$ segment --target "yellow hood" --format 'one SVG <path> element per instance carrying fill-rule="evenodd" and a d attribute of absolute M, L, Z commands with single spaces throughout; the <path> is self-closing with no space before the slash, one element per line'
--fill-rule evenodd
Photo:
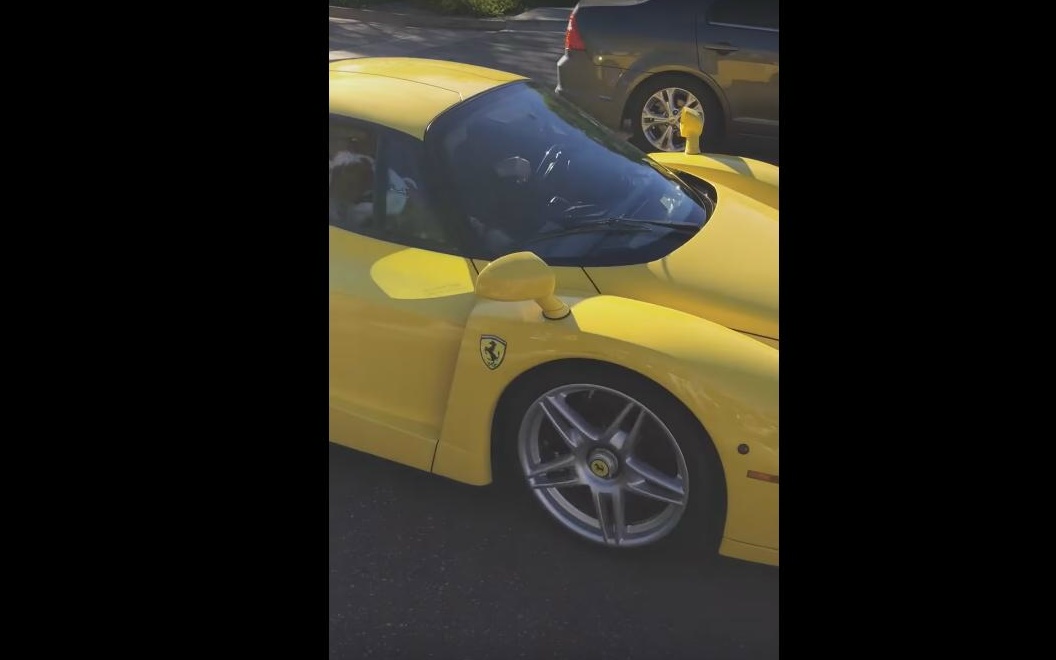
<path fill-rule="evenodd" d="M 584 268 L 601 293 L 636 299 L 678 309 L 746 333 L 775 340 L 779 339 L 778 308 L 778 210 L 725 186 L 717 185 L 717 205 L 712 217 L 692 239 L 666 257 L 647 264 L 612 267 L 590 267 Z"/>

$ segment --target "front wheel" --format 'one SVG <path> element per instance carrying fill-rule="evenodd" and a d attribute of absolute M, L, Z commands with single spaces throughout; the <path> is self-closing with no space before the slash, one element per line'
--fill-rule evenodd
<path fill-rule="evenodd" d="M 725 509 L 725 488 L 718 460 L 710 441 L 697 421 L 665 391 L 656 385 L 624 370 L 603 365 L 579 365 L 575 369 L 561 368 L 548 371 L 522 390 L 512 403 L 513 414 L 503 441 L 514 445 L 508 468 L 554 521 L 567 530 L 598 545 L 621 548 L 687 545 L 711 551 L 716 550 Z"/>

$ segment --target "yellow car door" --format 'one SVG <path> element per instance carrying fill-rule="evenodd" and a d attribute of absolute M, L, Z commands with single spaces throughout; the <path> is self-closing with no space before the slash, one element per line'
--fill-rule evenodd
<path fill-rule="evenodd" d="M 330 135 L 329 270 L 329 434 L 333 442 L 425 470 L 431 470 L 466 323 L 478 299 L 474 292 L 475 275 L 487 263 L 460 256 L 457 231 L 446 224 L 429 197 L 421 141 L 364 123 L 332 120 Z M 589 295 L 597 293 L 580 267 L 554 268 L 559 290 Z M 481 369 L 496 369 L 502 361 L 502 343 L 481 343 Z"/>
<path fill-rule="evenodd" d="M 473 267 L 466 258 L 396 244 L 331 227 L 329 239 L 329 347 L 330 439 L 335 442 L 429 471 L 466 320 L 475 303 Z"/>
<path fill-rule="evenodd" d="M 422 469 L 430 469 L 465 322 L 476 300 L 473 290 L 475 272 L 468 259 L 453 254 L 449 240 L 424 191 L 421 141 L 362 122 L 332 121 L 330 134 L 329 275 L 329 397 L 331 441 Z"/>

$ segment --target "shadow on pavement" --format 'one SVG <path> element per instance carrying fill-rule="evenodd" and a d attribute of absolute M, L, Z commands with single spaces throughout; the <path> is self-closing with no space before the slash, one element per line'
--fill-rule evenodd
<path fill-rule="evenodd" d="M 723 658 L 729 660 L 768 660 L 778 658 L 778 569 L 724 558 L 709 562 L 637 553 L 613 553 L 577 540 L 558 528 L 527 498 L 496 487 L 472 487 L 333 445 L 329 448 L 329 637 L 331 658 L 611 658 Z"/>

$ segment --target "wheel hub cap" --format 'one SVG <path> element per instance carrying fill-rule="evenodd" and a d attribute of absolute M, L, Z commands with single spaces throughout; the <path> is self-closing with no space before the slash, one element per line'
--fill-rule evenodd
<path fill-rule="evenodd" d="M 599 478 L 606 479 L 610 479 L 614 477 L 618 469 L 619 463 L 618 458 L 610 451 L 603 449 L 596 449 L 589 454 L 588 465 L 592 474 Z"/>

